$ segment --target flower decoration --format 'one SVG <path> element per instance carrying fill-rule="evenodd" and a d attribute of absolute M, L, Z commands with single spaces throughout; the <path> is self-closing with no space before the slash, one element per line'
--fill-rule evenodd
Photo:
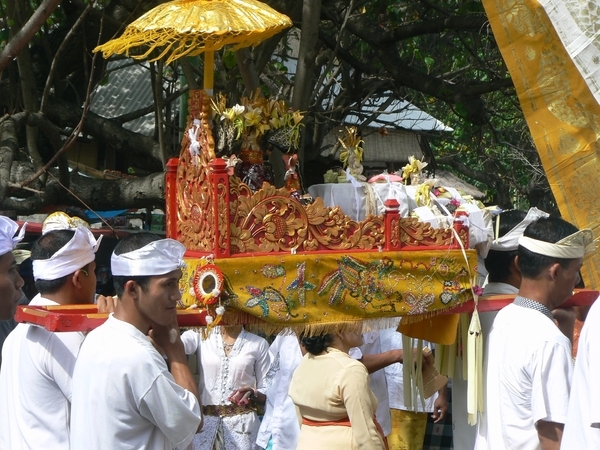
<path fill-rule="evenodd" d="M 457 199 L 453 197 L 446 206 L 446 209 L 453 215 L 457 208 L 461 206 L 461 202 Z"/>
<path fill-rule="evenodd" d="M 220 269 L 215 264 L 206 264 L 198 269 L 194 275 L 193 286 L 194 293 L 199 302 L 204 305 L 213 305 L 218 302 L 223 287 L 224 277 Z"/>
<path fill-rule="evenodd" d="M 362 175 L 363 167 L 361 164 L 363 157 L 364 150 L 362 146 L 365 142 L 359 136 L 357 127 L 345 127 L 345 134 L 343 138 L 337 138 L 343 149 L 340 154 L 340 161 L 343 165 L 343 168 L 348 168 L 351 175 L 360 181 L 366 181 L 366 178 Z"/>
<path fill-rule="evenodd" d="M 409 178 L 414 178 L 414 176 L 420 176 L 423 170 L 428 164 L 428 163 L 418 160 L 413 156 L 409 156 L 409 163 L 403 167 L 403 173 L 402 171 L 403 178 L 406 183 Z M 413 177 L 410 176 L 413 175 Z"/>
<path fill-rule="evenodd" d="M 432 207 L 431 195 L 431 191 L 433 187 L 435 180 L 426 180 L 417 187 L 414 198 L 417 206 L 427 206 Z"/>
<path fill-rule="evenodd" d="M 233 130 L 235 139 L 242 139 L 251 143 L 253 149 L 258 150 L 258 143 L 265 134 L 277 131 L 278 138 L 287 149 L 297 149 L 300 141 L 300 135 L 303 124 L 303 114 L 288 107 L 283 100 L 270 99 L 263 97 L 258 88 L 251 97 L 241 97 L 241 103 L 228 108 L 226 106 L 226 97 L 221 93 L 217 94 L 216 100 L 211 98 L 212 109 L 218 120 L 224 128 Z"/>

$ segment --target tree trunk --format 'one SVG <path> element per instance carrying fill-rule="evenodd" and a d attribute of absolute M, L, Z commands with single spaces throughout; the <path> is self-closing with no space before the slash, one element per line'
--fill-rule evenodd
<path fill-rule="evenodd" d="M 304 0 L 302 18 L 302 29 L 296 75 L 294 85 L 294 91 L 292 101 L 292 107 L 296 110 L 307 110 L 310 96 L 313 91 L 313 73 L 316 55 L 314 51 L 317 45 L 319 33 L 321 4 L 321 0 Z"/>
<path fill-rule="evenodd" d="M 33 211 L 39 211 L 42 207 L 60 204 L 87 208 L 89 204 L 95 210 L 106 210 L 154 207 L 164 207 L 164 172 L 156 173 L 145 177 L 133 178 L 126 178 L 114 180 L 98 179 L 83 176 L 73 171 L 70 178 L 70 191 L 76 193 L 77 197 L 72 195 L 61 187 L 54 176 L 50 176 L 46 185 L 40 193 L 24 199 L 5 198 L 2 204 L 3 209 L 15 210 L 17 214 L 29 214 Z M 27 175 L 25 171 L 16 169 L 12 172 Z M 10 180 L 17 185 L 25 179 Z"/>
<path fill-rule="evenodd" d="M 304 111 L 308 110 L 310 96 L 314 89 L 313 82 L 313 73 L 315 65 L 315 49 L 318 41 L 320 20 L 321 0 L 304 0 L 303 4 L 302 19 L 302 28 L 297 66 L 296 76 L 294 82 L 294 88 L 292 100 L 292 108 L 298 111 Z M 298 157 L 300 164 L 299 170 L 303 173 L 304 165 L 304 142 L 302 142 L 298 151 Z M 302 134 L 302 141 L 305 141 L 306 132 Z"/>

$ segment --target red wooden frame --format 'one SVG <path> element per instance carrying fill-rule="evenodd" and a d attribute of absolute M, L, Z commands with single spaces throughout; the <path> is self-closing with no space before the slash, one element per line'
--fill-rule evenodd
<path fill-rule="evenodd" d="M 68 306 L 22 306 L 18 307 L 15 317 L 16 322 L 21 322 L 28 323 L 40 326 L 51 332 L 87 332 L 96 328 L 106 321 L 108 314 L 99 314 L 96 305 L 70 305 Z M 189 309 L 191 310 L 177 310 L 178 323 L 180 327 L 195 327 L 206 326 L 207 310 Z"/>

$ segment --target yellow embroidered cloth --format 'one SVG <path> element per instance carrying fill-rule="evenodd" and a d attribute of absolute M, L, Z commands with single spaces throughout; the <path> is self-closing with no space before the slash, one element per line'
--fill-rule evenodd
<path fill-rule="evenodd" d="M 580 228 L 591 228 L 598 236 L 600 223 L 600 182 L 597 171 L 600 166 L 598 141 L 600 137 L 600 107 L 561 41 L 542 6 L 536 0 L 484 0 L 483 3 L 494 34 L 511 75 L 526 119 L 534 140 L 549 182 L 563 218 L 573 223 Z M 600 253 L 596 252 L 586 259 L 582 272 L 587 286 L 598 286 L 600 279 Z M 591 24 L 599 23 L 600 19 L 599 11 L 590 9 L 586 14 L 592 14 Z"/>
<path fill-rule="evenodd" d="M 269 323 L 287 326 L 313 326 L 401 316 L 412 316 L 435 313 L 458 305 L 472 298 L 470 281 L 474 275 L 468 268 L 476 269 L 476 251 L 466 250 L 467 263 L 461 250 L 447 251 L 376 252 L 279 255 L 252 257 L 235 257 L 214 260 L 213 264 L 223 273 L 224 280 L 221 298 L 225 305 L 248 313 Z M 196 273 L 208 263 L 205 258 L 188 258 L 181 282 L 184 304 L 189 306 L 195 303 L 194 282 L 198 280 Z"/>

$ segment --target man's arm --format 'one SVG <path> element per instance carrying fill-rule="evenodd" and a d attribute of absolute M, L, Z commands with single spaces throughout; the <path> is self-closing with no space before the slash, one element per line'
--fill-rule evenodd
<path fill-rule="evenodd" d="M 559 450 L 562 436 L 564 425 L 559 423 L 540 420 L 537 422 L 536 426 L 541 447 L 542 450 Z"/>
<path fill-rule="evenodd" d="M 403 363 L 403 350 L 399 349 L 397 350 L 392 350 L 376 354 L 364 354 L 360 360 L 366 367 L 369 374 L 373 373 L 383 368 L 395 363 Z"/>
<path fill-rule="evenodd" d="M 196 383 L 187 363 L 187 358 L 183 343 L 180 337 L 179 328 L 176 321 L 168 327 L 162 327 L 155 326 L 150 332 L 150 336 L 156 345 L 160 347 L 167 358 L 170 371 L 176 383 L 191 393 L 197 398 L 200 409 L 202 411 L 202 406 Z M 203 418 L 201 413 L 201 419 L 198 430 L 201 430 L 203 423 Z"/>

